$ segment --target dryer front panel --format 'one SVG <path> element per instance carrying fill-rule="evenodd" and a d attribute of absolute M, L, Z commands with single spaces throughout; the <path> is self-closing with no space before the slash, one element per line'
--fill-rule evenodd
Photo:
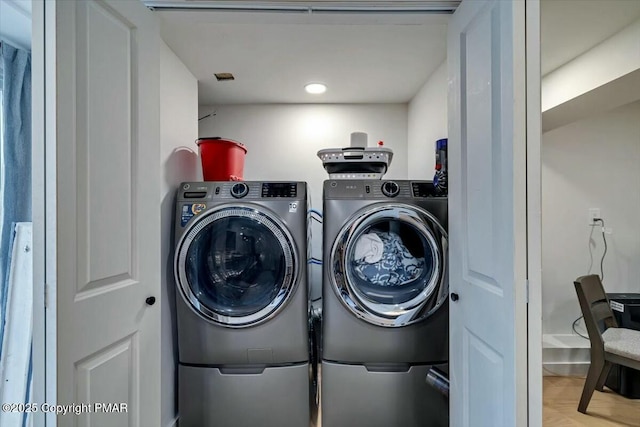
<path fill-rule="evenodd" d="M 429 316 L 443 304 L 448 295 L 447 256 L 447 233 L 433 215 L 419 207 L 401 203 L 379 203 L 360 210 L 347 221 L 339 233 L 332 247 L 329 276 L 333 288 L 339 299 L 347 309 L 360 318 L 371 324 L 388 327 L 400 327 L 415 323 Z"/>
<path fill-rule="evenodd" d="M 176 279 L 182 295 L 193 310 L 204 319 L 220 325 L 231 327 L 245 327 L 259 324 L 272 318 L 284 307 L 291 296 L 296 282 L 299 262 L 293 239 L 280 220 L 264 208 L 247 205 L 235 205 L 218 208 L 206 213 L 187 230 L 177 247 L 175 265 Z"/>

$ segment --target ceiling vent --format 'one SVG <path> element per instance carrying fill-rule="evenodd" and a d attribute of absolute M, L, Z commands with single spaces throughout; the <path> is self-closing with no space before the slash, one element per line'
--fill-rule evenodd
<path fill-rule="evenodd" d="M 235 78 L 232 73 L 215 73 L 214 75 L 218 81 L 230 81 L 235 80 Z"/>

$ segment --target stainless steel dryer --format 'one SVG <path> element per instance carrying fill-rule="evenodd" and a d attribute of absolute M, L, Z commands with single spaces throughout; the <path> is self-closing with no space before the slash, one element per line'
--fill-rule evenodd
<path fill-rule="evenodd" d="M 307 242 L 307 204 L 306 183 L 299 182 L 190 182 L 182 184 L 178 193 L 176 214 L 174 272 L 179 296 L 176 300 L 179 360 L 179 409 L 181 426 L 246 426 L 301 427 L 309 424 L 309 397 L 308 298 L 306 266 Z"/>
<path fill-rule="evenodd" d="M 333 427 L 352 426 L 385 427 L 391 425 L 401 425 L 405 427 L 448 426 L 448 400 L 425 381 L 430 368 L 437 367 L 446 374 L 448 370 L 448 290 L 447 197 L 436 197 L 432 182 L 425 181 L 332 180 L 324 182 L 324 251 L 321 403 L 323 424 Z"/>

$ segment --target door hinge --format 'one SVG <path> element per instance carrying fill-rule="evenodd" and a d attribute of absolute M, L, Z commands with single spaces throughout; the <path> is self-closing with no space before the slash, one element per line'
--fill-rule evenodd
<path fill-rule="evenodd" d="M 525 284 L 525 292 L 526 304 L 530 303 L 529 302 L 529 281 L 530 280 L 526 279 Z"/>
<path fill-rule="evenodd" d="M 48 285 L 45 281 L 44 288 L 44 308 L 47 309 L 48 309 Z"/>

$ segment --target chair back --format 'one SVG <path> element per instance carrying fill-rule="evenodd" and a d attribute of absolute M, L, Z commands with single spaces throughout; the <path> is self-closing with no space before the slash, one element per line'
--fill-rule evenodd
<path fill-rule="evenodd" d="M 602 337 L 602 333 L 608 328 L 618 326 L 610 306 L 605 292 L 599 277 L 596 275 L 588 275 L 577 278 L 574 284 L 592 347 L 604 351 L 604 345 Z"/>

